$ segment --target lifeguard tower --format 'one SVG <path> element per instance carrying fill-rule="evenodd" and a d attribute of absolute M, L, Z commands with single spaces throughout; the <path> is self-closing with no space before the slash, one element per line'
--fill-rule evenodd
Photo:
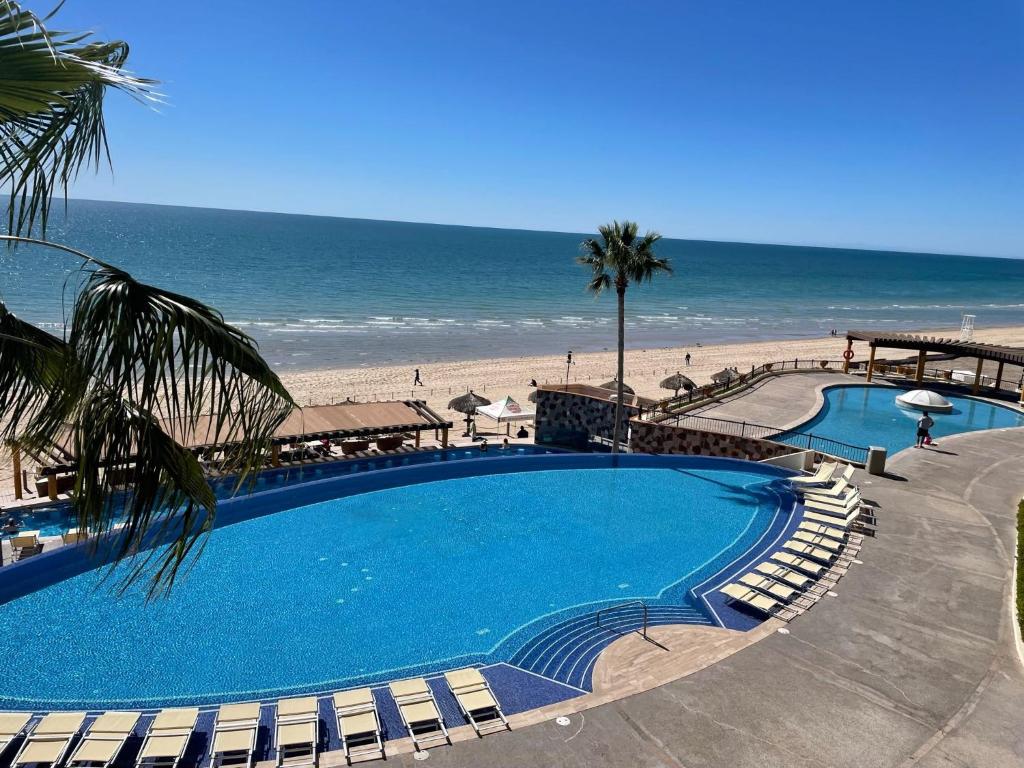
<path fill-rule="evenodd" d="M 973 341 L 973 337 L 976 315 L 970 314 L 962 314 L 962 322 L 959 339 L 960 342 L 969 342 Z"/>

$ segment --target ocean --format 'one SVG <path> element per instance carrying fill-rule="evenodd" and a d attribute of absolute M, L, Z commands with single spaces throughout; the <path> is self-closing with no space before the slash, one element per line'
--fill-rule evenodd
<path fill-rule="evenodd" d="M 615 294 L 595 298 L 584 290 L 589 272 L 575 262 L 584 233 L 559 233 L 72 200 L 66 218 L 59 204 L 47 236 L 128 270 L 138 279 L 196 297 L 219 308 L 228 320 L 252 335 L 271 364 L 283 371 L 396 363 L 409 364 L 518 355 L 597 351 L 615 346 Z M 627 291 L 627 346 L 639 348 L 823 336 L 832 328 L 904 329 L 959 326 L 962 313 L 977 314 L 977 327 L 1024 324 L 1024 260 L 665 239 L 656 250 L 671 261 L 676 274 Z M 0 250 L 0 296 L 12 312 L 42 327 L 59 332 L 76 282 L 78 262 L 72 257 L 39 247 L 19 247 L 16 251 Z"/>

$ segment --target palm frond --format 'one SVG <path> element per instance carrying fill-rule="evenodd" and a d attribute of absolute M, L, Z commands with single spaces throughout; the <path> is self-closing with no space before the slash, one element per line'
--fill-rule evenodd
<path fill-rule="evenodd" d="M 29 232 L 37 221 L 44 232 L 50 213 L 51 201 L 56 189 L 66 190 L 81 168 L 98 165 L 109 158 L 102 107 L 107 87 L 115 88 L 143 100 L 158 100 L 152 89 L 154 81 L 133 76 L 123 68 L 130 50 L 125 42 L 88 42 L 89 35 L 47 31 L 43 20 L 12 0 L 0 0 L 0 185 L 9 188 L 8 227 L 10 232 Z"/>

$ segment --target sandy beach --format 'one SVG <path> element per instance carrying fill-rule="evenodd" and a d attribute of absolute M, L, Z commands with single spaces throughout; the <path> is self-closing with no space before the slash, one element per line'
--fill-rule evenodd
<path fill-rule="evenodd" d="M 350 398 L 358 401 L 421 398 L 439 413 L 458 423 L 463 416 L 446 408 L 452 398 L 470 389 L 493 401 L 509 394 L 527 407 L 531 378 L 541 384 L 565 382 L 565 356 L 523 356 L 449 362 L 419 367 L 423 386 L 411 387 L 416 365 L 346 368 L 329 368 L 282 374 L 282 379 L 300 405 L 331 403 Z M 641 395 L 657 399 L 671 394 L 657 386 L 660 380 L 679 370 L 699 385 L 710 382 L 712 374 L 728 366 L 742 370 L 766 362 L 799 359 L 839 359 L 846 345 L 844 336 L 823 338 L 706 345 L 697 347 L 626 350 L 625 381 Z M 601 384 L 613 379 L 616 366 L 615 351 L 576 354 L 569 374 L 572 381 Z M 980 342 L 1024 346 L 1024 326 L 975 330 L 975 339 Z M 0 459 L 0 493 L 7 492 L 11 481 L 10 456 L 4 451 Z M 922 330 L 927 335 L 956 337 L 958 328 Z M 855 360 L 867 360 L 867 345 L 855 344 Z M 481 431 L 485 433 L 494 427 L 481 419 Z M 684 366 L 685 353 L 691 353 L 691 366 Z M 905 356 L 907 352 L 894 350 L 888 356 Z M 1017 376 L 1020 372 L 1008 372 L 1008 376 Z"/>

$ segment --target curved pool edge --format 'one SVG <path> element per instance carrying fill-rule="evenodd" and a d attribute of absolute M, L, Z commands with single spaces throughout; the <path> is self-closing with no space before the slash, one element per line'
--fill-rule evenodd
<path fill-rule="evenodd" d="M 783 468 L 728 458 L 635 454 L 546 454 L 469 459 L 453 462 L 383 469 L 358 475 L 327 478 L 222 501 L 218 506 L 218 528 L 329 498 L 453 478 L 521 472 L 620 467 L 637 468 L 685 467 L 694 470 L 727 468 L 781 480 L 793 473 Z M 313 682 L 307 686 L 150 698 L 135 700 L 16 700 L 7 696 L 0 704 L 7 708 L 74 708 L 102 706 L 149 708 L 158 706 L 188 704 L 205 706 L 229 700 L 264 699 L 268 696 L 309 694 L 380 682 L 382 674 L 391 679 L 426 674 L 458 666 L 508 663 L 522 647 L 562 619 L 592 615 L 590 610 L 619 602 L 611 599 L 594 601 L 583 614 L 575 605 L 538 617 L 501 638 L 487 653 L 468 654 L 370 674 Z M 0 570 L 0 597 L 4 602 L 102 565 L 90 557 L 87 544 L 59 548 Z M 670 584 L 656 596 L 640 597 L 654 603 L 678 600 L 692 592 Z M 732 556 L 701 585 L 734 568 L 762 540 L 763 536 L 739 555 Z M 783 517 L 781 505 L 776 505 L 772 520 L 773 524 Z M 776 483 L 765 484 L 781 500 Z M 725 624 L 713 613 L 720 627 Z"/>

